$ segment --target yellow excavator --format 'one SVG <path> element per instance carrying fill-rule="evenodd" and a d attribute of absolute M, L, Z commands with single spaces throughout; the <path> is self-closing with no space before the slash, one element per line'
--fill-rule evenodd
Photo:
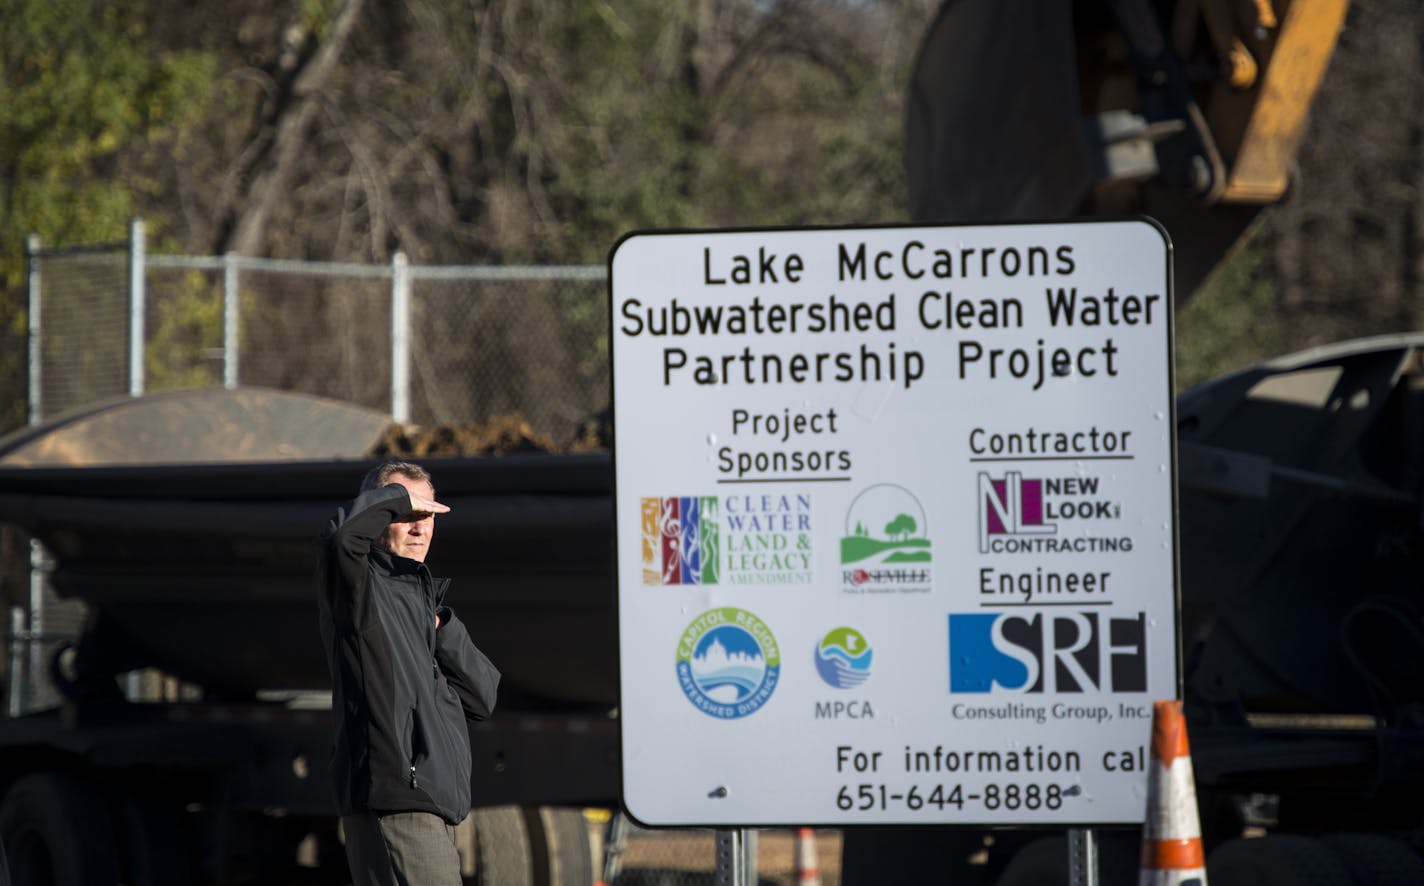
<path fill-rule="evenodd" d="M 1174 238 L 1178 301 L 1189 295 L 1263 207 L 1284 197 L 1311 106 L 1344 23 L 1349 0 L 1058 0 L 950 0 L 944 3 L 921 45 L 909 90 L 905 158 L 912 218 L 927 222 L 1001 221 L 1144 213 L 1161 220 Z"/>

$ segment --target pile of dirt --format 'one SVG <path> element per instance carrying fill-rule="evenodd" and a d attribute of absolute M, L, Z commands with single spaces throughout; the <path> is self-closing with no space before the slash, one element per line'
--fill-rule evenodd
<path fill-rule="evenodd" d="M 607 451 L 611 444 L 611 416 L 606 411 L 583 422 L 570 442 L 562 445 L 533 430 L 525 418 L 518 413 L 496 416 L 485 422 L 425 427 L 397 424 L 389 425 L 369 454 L 374 458 L 414 458 L 487 456 L 529 453 L 557 454 Z"/>

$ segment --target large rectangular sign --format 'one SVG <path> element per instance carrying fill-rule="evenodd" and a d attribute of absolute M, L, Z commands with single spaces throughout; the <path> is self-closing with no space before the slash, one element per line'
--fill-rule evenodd
<path fill-rule="evenodd" d="M 1098 824 L 1142 821 L 1152 700 L 1178 696 L 1172 422 L 1170 243 L 1161 227 L 1141 219 L 1020 225 L 640 233 L 622 239 L 610 258 L 622 747 L 625 805 L 644 824 L 720 826 L 877 823 Z"/>

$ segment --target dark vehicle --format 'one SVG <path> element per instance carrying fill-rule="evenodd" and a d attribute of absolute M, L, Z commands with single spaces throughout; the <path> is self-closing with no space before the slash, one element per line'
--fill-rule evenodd
<path fill-rule="evenodd" d="M 79 638 L 53 658 L 53 677 L 64 698 L 56 708 L 0 722 L 0 830 L 17 883 L 282 882 L 284 877 L 316 877 L 328 860 L 345 876 L 326 771 L 331 745 L 329 682 L 316 631 L 314 539 L 333 507 L 348 499 L 371 461 L 354 458 L 390 419 L 338 403 L 293 394 L 247 389 L 173 393 L 108 404 L 19 433 L 0 443 L 0 518 L 41 541 L 53 561 L 47 578 L 59 599 L 83 601 L 89 615 Z M 580 809 L 617 803 L 615 703 L 609 458 L 595 454 L 427 460 L 453 513 L 441 523 L 441 548 L 432 565 L 454 579 L 450 601 L 505 672 L 497 718 L 471 727 L 477 809 L 465 852 L 467 873 L 478 883 L 587 883 L 593 880 L 588 828 Z M 158 677 L 159 691 L 122 693 L 121 683 L 142 670 Z"/>

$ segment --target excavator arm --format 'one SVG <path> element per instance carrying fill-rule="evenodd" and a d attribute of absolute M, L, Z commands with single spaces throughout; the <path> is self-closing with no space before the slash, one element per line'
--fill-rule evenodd
<path fill-rule="evenodd" d="M 1262 207 L 1283 197 L 1308 116 L 1344 21 L 1349 0 L 1080 0 L 946 0 L 924 38 L 914 67 L 907 109 L 905 158 L 911 215 L 923 222 L 1006 221 L 1089 215 L 1150 214 L 1174 235 L 1179 299 L 1188 294 L 1206 277 Z"/>

